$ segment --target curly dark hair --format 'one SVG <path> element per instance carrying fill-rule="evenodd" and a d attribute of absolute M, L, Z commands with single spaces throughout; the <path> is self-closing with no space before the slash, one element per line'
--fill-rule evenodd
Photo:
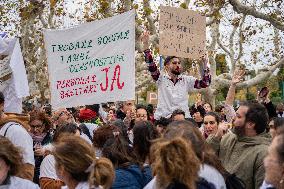
<path fill-rule="evenodd" d="M 44 126 L 44 132 L 46 132 L 50 131 L 50 130 L 52 126 L 52 122 L 49 116 L 45 112 L 37 110 L 35 110 L 29 113 L 30 115 L 30 119 L 29 123 L 30 123 L 35 120 L 38 120 L 42 121 L 42 122 Z"/>
<path fill-rule="evenodd" d="M 23 158 L 22 153 L 19 148 L 18 148 L 8 139 L 6 137 L 0 136 L 0 147 L 1 145 L 0 152 L 0 159 L 3 159 L 5 162 L 10 168 L 9 172 L 7 173 L 11 176 L 15 176 L 19 171 L 24 163 L 23 162 Z"/>

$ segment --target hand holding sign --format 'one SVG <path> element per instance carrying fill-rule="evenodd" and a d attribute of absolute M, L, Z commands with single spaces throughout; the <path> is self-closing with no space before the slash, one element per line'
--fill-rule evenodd
<path fill-rule="evenodd" d="M 148 47 L 150 46 L 149 44 L 150 32 L 149 31 L 145 31 L 140 37 L 140 39 L 143 45 L 142 50 L 144 51 L 150 48 Z"/>

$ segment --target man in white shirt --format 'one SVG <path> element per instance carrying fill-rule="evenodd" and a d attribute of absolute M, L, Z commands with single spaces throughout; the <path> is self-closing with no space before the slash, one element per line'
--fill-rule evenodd
<path fill-rule="evenodd" d="M 175 109 L 182 109 L 185 113 L 185 118 L 190 118 L 188 103 L 188 92 L 194 89 L 207 88 L 211 82 L 211 77 L 207 68 L 204 72 L 202 80 L 199 80 L 191 76 L 183 75 L 183 67 L 179 58 L 174 56 L 168 56 L 164 62 L 164 66 L 165 68 L 161 73 L 157 68 L 156 64 L 153 60 L 151 52 L 148 48 L 149 48 L 149 37 L 146 32 L 141 38 L 145 51 L 144 50 L 145 61 L 148 65 L 148 69 L 151 73 L 152 78 L 155 80 L 158 88 L 158 103 L 156 111 L 153 117 L 157 120 L 163 117 L 169 118 Z"/>

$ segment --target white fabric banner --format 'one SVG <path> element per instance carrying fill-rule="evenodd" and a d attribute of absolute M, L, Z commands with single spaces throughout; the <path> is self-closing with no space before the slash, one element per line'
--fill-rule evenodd
<path fill-rule="evenodd" d="M 128 12 L 109 18 L 93 22 L 82 24 L 74 28 L 62 30 L 45 30 L 44 33 L 45 46 L 47 53 L 48 68 L 51 91 L 51 104 L 54 110 L 63 107 L 72 107 L 114 101 L 121 101 L 130 100 L 135 98 L 135 11 L 133 10 Z"/>
<path fill-rule="evenodd" d="M 0 91 L 4 93 L 5 98 L 4 109 L 5 112 L 18 113 L 22 113 L 22 98 L 28 96 L 29 96 L 29 89 L 27 76 L 23 58 L 19 41 L 20 40 L 16 38 L 6 39 L 0 37 L 0 55 L 8 56 L 1 60 L 0 60 Z M 13 75 L 6 80 L 1 80 L 1 79 L 11 73 Z"/>

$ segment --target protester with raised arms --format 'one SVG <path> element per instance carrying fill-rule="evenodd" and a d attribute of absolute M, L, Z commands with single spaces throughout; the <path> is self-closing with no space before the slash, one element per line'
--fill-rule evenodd
<path fill-rule="evenodd" d="M 180 58 L 174 56 L 170 56 L 165 59 L 164 64 L 165 69 L 160 72 L 157 67 L 153 59 L 151 52 L 149 48 L 149 33 L 145 32 L 141 38 L 143 45 L 145 60 L 148 65 L 148 68 L 151 73 L 152 78 L 155 80 L 158 87 L 158 94 L 159 98 L 156 113 L 155 111 L 154 117 L 156 120 L 162 118 L 160 117 L 165 117 L 169 118 L 174 110 L 181 109 L 185 112 L 186 118 L 190 118 L 188 103 L 188 92 L 194 89 L 207 88 L 211 82 L 211 78 L 209 74 L 209 71 L 206 67 L 202 80 L 199 80 L 193 77 L 182 74 L 183 68 Z"/>

